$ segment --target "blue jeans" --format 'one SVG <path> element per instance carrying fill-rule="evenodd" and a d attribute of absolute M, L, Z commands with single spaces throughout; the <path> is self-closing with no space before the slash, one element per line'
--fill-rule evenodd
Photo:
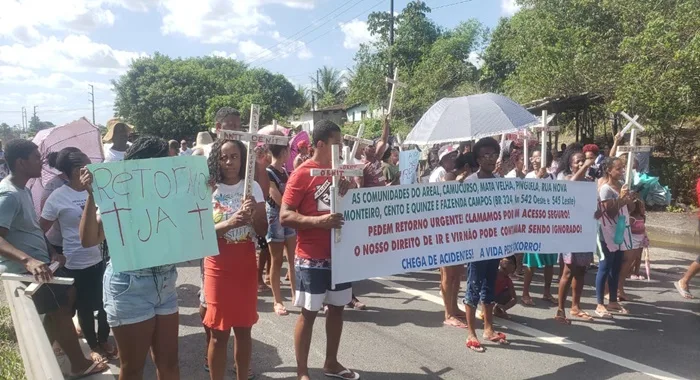
<path fill-rule="evenodd" d="M 489 259 L 487 260 L 477 261 L 469 264 L 467 270 L 467 286 L 464 303 L 475 308 L 478 306 L 479 301 L 486 305 L 494 303 L 495 299 L 495 285 L 500 263 L 500 259 Z"/>
<path fill-rule="evenodd" d="M 604 304 L 605 285 L 606 281 L 608 282 L 609 294 L 611 303 L 617 302 L 617 293 L 619 277 L 624 256 L 624 252 L 620 250 L 612 252 L 611 253 L 605 242 L 601 236 L 600 247 L 604 259 L 599 262 L 599 266 L 596 278 L 596 288 L 597 302 L 600 306 Z"/>

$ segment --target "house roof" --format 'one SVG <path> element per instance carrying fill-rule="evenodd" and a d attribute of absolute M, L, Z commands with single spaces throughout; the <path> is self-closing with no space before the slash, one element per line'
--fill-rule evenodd
<path fill-rule="evenodd" d="M 346 110 L 346 106 L 342 104 L 336 104 L 338 105 L 334 105 L 322 108 L 317 109 L 316 112 L 323 111 L 344 111 Z"/>

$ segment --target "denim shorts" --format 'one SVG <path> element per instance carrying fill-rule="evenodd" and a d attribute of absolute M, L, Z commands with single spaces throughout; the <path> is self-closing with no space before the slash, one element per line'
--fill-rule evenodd
<path fill-rule="evenodd" d="M 479 301 L 486 305 L 494 303 L 496 297 L 495 292 L 495 285 L 500 263 L 500 259 L 488 259 L 470 263 L 467 268 L 467 287 L 465 295 L 464 303 L 470 306 L 474 307 L 478 306 Z"/>
<path fill-rule="evenodd" d="M 266 204 L 266 208 L 268 220 L 268 232 L 266 238 L 268 242 L 282 243 L 288 238 L 296 236 L 296 232 L 293 228 L 283 227 L 281 224 L 279 213 L 279 209 L 275 207 L 271 207 L 267 202 Z"/>
<path fill-rule="evenodd" d="M 148 320 L 158 315 L 170 315 L 178 312 L 178 298 L 176 289 L 177 273 L 175 266 L 171 265 L 134 271 L 122 272 L 114 272 L 110 261 L 106 268 L 103 279 L 103 300 L 108 322 L 111 327 L 134 324 Z"/>

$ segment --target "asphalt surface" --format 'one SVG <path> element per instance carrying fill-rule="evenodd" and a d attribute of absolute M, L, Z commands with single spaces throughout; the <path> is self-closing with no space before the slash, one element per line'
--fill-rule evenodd
<path fill-rule="evenodd" d="M 341 363 L 359 372 L 363 379 L 407 380 L 430 379 L 581 379 L 700 378 L 700 299 L 684 300 L 678 296 L 672 282 L 679 277 L 696 254 L 658 248 L 652 251 L 652 281 L 628 281 L 627 291 L 634 299 L 624 305 L 632 312 L 627 316 L 616 316 L 613 321 L 597 320 L 593 322 L 574 321 L 570 327 L 552 321 L 555 308 L 540 301 L 542 280 L 541 273 L 534 278 L 532 292 L 538 306 L 527 308 L 519 304 L 511 310 L 512 321 L 497 320 L 498 328 L 509 336 L 510 346 L 485 345 L 487 352 L 480 354 L 465 349 L 465 330 L 442 326 L 443 317 L 438 288 L 439 275 L 436 270 L 362 281 L 356 284 L 355 291 L 370 308 L 366 311 L 347 310 L 340 352 Z M 253 367 L 258 379 L 287 379 L 295 377 L 295 360 L 293 348 L 293 328 L 299 311 L 287 304 L 291 314 L 285 317 L 276 316 L 272 311 L 271 292 L 261 293 L 259 301 L 260 322 L 253 329 L 254 344 Z M 180 363 L 182 379 L 209 379 L 203 368 L 205 350 L 204 335 L 198 314 L 199 266 L 184 264 L 179 267 L 180 323 Z M 309 360 L 313 379 L 321 379 L 325 348 L 324 317 L 318 317 Z M 587 274 L 582 306 L 592 315 L 595 309 L 594 270 Z M 234 378 L 232 352 L 229 348 L 228 378 Z M 154 367 L 149 361 L 144 378 L 155 379 Z M 694 282 L 696 296 L 700 297 L 700 278 Z M 112 379 L 114 375 L 102 374 L 91 379 Z M 523 283 L 515 281 L 519 294 Z M 283 282 L 283 290 L 289 296 L 289 289 Z M 111 371 L 119 373 L 115 364 Z"/>

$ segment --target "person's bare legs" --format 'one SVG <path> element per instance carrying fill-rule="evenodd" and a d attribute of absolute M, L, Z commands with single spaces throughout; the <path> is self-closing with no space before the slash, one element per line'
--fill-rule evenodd
<path fill-rule="evenodd" d="M 700 273 L 700 265 L 697 261 L 693 261 L 688 268 L 685 274 L 679 281 L 679 285 L 684 291 L 689 291 L 689 284 L 693 277 Z"/>
<path fill-rule="evenodd" d="M 298 380 L 309 380 L 308 360 L 313 330 L 313 326 L 318 312 L 311 311 L 303 308 L 297 320 L 295 328 L 294 346 L 297 365 L 297 376 Z"/>
<path fill-rule="evenodd" d="M 631 271 L 631 267 L 633 263 L 634 258 L 637 254 L 637 250 L 641 252 L 642 248 L 638 249 L 635 249 L 624 251 L 624 255 L 618 281 L 618 300 L 622 301 L 626 300 L 626 295 L 624 289 L 624 284 Z"/>
<path fill-rule="evenodd" d="M 178 346 L 179 312 L 167 315 L 157 315 L 155 318 L 155 331 L 153 336 L 151 352 L 152 358 L 157 370 L 157 375 L 159 380 L 180 380 Z"/>
<path fill-rule="evenodd" d="M 258 258 L 258 282 L 259 288 L 265 287 L 266 283 L 264 275 L 269 275 L 270 258 L 269 247 L 259 249 Z"/>
<path fill-rule="evenodd" d="M 443 300 L 444 309 L 445 321 L 449 320 L 453 316 L 452 303 L 450 300 L 451 284 L 450 282 L 451 280 L 448 275 L 449 270 L 448 267 L 441 267 L 440 270 L 441 279 L 440 286 L 441 293 Z"/>
<path fill-rule="evenodd" d="M 285 243 L 287 260 L 288 264 L 288 274 L 292 295 L 292 304 L 294 304 L 296 299 L 296 281 L 295 277 L 296 275 L 294 267 L 295 258 L 296 240 L 296 236 L 293 236 L 286 239 Z"/>
<path fill-rule="evenodd" d="M 208 350 L 208 355 L 207 355 L 210 373 L 210 379 L 215 380 L 220 380 L 224 379 L 226 369 L 227 353 L 227 346 L 230 333 L 230 329 L 223 330 L 210 329 L 211 333 L 211 338 Z M 247 372 L 245 372 L 245 373 L 247 377 Z"/>
<path fill-rule="evenodd" d="M 281 278 L 280 278 L 283 261 L 284 242 L 269 242 L 268 245 L 270 252 L 271 261 L 270 276 L 270 282 L 274 300 L 273 307 L 274 310 L 277 315 L 288 315 L 283 300 L 281 293 Z"/>
<path fill-rule="evenodd" d="M 200 304 L 199 310 L 201 321 L 202 319 L 202 325 L 205 332 L 205 336 L 206 344 L 205 352 L 208 352 L 211 336 L 211 330 L 203 323 L 204 321 L 205 315 L 206 317 L 207 308 Z M 208 365 L 208 358 L 207 360 L 207 367 Z"/>
<path fill-rule="evenodd" d="M 251 328 L 233 328 L 234 334 L 234 356 L 236 368 L 236 376 L 237 380 L 244 380 L 248 379 L 251 366 L 252 350 L 252 343 Z"/>
<path fill-rule="evenodd" d="M 487 305 L 482 303 L 483 313 L 484 329 L 483 336 L 486 340 L 492 338 L 495 334 L 493 327 L 493 312 L 494 306 L 493 302 Z"/>
<path fill-rule="evenodd" d="M 464 319 L 466 317 L 465 313 L 460 310 L 458 304 L 458 299 L 461 282 L 461 276 L 464 271 L 464 266 L 453 266 L 451 270 L 452 281 L 452 297 L 451 297 L 453 305 L 452 306 L 456 317 Z"/>
<path fill-rule="evenodd" d="M 56 340 L 63 350 L 71 363 L 71 371 L 74 373 L 81 373 L 93 364 L 92 360 L 86 358 L 80 346 L 78 338 L 72 319 L 72 308 L 62 306 L 57 310 L 46 314 L 45 323 L 46 328 L 51 331 L 50 335 Z"/>
<path fill-rule="evenodd" d="M 565 305 L 572 279 L 571 266 L 566 264 L 565 264 L 559 281 L 558 298 L 558 308 L 555 317 L 558 318 L 564 318 L 566 321 Z"/>
<path fill-rule="evenodd" d="M 522 296 L 522 302 L 526 305 L 534 305 L 532 298 L 529 293 L 529 290 L 531 283 L 533 277 L 536 269 L 527 266 L 523 269 L 525 269 L 523 285 Z"/>
<path fill-rule="evenodd" d="M 543 298 L 546 299 L 553 299 L 551 292 L 551 285 L 552 285 L 554 269 L 553 266 L 545 266 L 544 271 L 544 285 Z"/>
<path fill-rule="evenodd" d="M 580 300 L 582 295 L 585 279 L 585 272 L 586 268 L 581 266 L 574 266 L 572 272 L 573 277 L 572 286 L 572 299 L 571 314 L 577 314 L 581 311 L 580 304 Z"/>
<path fill-rule="evenodd" d="M 342 371 L 346 368 L 339 363 L 338 358 L 338 353 L 343 327 L 343 317 L 344 307 L 328 305 L 328 311 L 326 315 L 326 335 L 327 339 L 326 352 L 326 356 L 323 368 L 325 373 L 338 373 Z"/>
<path fill-rule="evenodd" d="M 134 324 L 112 327 L 112 331 L 120 354 L 120 367 L 119 380 L 141 380 L 143 377 L 143 371 L 147 355 L 153 341 L 156 325 L 156 317 Z"/>

